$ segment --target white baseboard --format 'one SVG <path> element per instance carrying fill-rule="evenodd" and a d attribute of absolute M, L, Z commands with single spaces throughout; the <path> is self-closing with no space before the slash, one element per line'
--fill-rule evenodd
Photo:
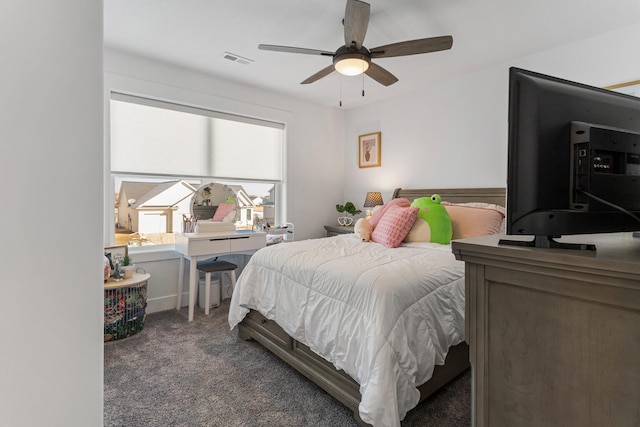
<path fill-rule="evenodd" d="M 176 310 L 176 298 L 175 293 L 174 295 L 159 297 L 157 298 L 147 299 L 147 304 L 146 313 L 148 314 L 172 309 Z M 181 302 L 183 306 L 187 306 L 188 302 L 188 294 L 184 293 L 182 297 L 182 301 Z"/>
<path fill-rule="evenodd" d="M 147 299 L 147 303 L 146 314 L 164 311 L 172 309 L 176 309 L 176 295 L 170 295 L 168 296 L 159 297 L 157 298 Z M 231 286 L 223 286 L 221 297 L 223 299 L 230 299 Z M 188 307 L 188 293 L 183 293 L 181 301 L 181 307 Z M 227 289 L 229 290 L 229 294 L 224 293 Z M 198 303 L 196 298 L 196 308 Z"/>

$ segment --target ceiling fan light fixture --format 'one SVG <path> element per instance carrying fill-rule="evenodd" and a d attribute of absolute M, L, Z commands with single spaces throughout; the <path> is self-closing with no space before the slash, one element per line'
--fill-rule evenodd
<path fill-rule="evenodd" d="M 370 65 L 369 59 L 362 55 L 358 54 L 353 56 L 342 56 L 336 59 L 334 63 L 334 67 L 336 71 L 343 75 L 348 76 L 354 76 L 359 75 L 367 71 Z"/>
<path fill-rule="evenodd" d="M 309 84 L 329 75 L 336 71 L 342 75 L 349 76 L 356 76 L 366 73 L 370 78 L 387 87 L 397 82 L 398 78 L 378 64 L 370 62 L 374 59 L 413 55 L 440 51 L 450 49 L 453 42 L 452 36 L 442 36 L 403 41 L 380 46 L 369 50 L 363 44 L 367 31 L 370 15 L 370 4 L 362 0 L 346 0 L 345 14 L 342 22 L 344 29 L 344 36 L 345 44 L 339 47 L 335 52 L 297 47 L 259 44 L 258 49 L 303 54 L 329 56 L 333 58 L 332 63 L 301 82 L 301 84 Z"/>

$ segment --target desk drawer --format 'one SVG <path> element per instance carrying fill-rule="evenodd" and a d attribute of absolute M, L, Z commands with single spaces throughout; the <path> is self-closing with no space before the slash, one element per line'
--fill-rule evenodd
<path fill-rule="evenodd" d="M 266 235 L 253 235 L 251 236 L 242 236 L 234 237 L 230 238 L 230 252 L 237 252 L 251 250 L 256 250 L 262 248 L 266 246 Z"/>
<path fill-rule="evenodd" d="M 212 254 L 226 253 L 230 252 L 230 241 L 228 237 L 223 238 L 218 238 L 204 239 L 194 240 L 189 243 L 188 248 L 188 255 L 191 256 L 203 255 Z"/>

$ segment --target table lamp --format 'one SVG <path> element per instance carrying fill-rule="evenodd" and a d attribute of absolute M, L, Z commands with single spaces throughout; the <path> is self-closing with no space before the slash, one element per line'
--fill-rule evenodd
<path fill-rule="evenodd" d="M 372 208 L 379 205 L 383 205 L 383 201 L 382 196 L 380 192 L 367 192 L 365 200 L 363 207 L 368 208 Z M 367 217 L 368 219 L 371 215 L 371 209 L 367 209 Z"/>

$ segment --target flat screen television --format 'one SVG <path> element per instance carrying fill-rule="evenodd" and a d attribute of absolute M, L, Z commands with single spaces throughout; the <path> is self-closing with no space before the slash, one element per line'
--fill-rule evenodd
<path fill-rule="evenodd" d="M 509 78 L 508 168 L 506 231 L 508 235 L 532 235 L 534 240 L 525 242 L 503 239 L 499 243 L 544 247 L 573 248 L 595 250 L 594 245 L 574 245 L 556 242 L 556 238 L 567 235 L 633 231 L 640 228 L 640 98 L 578 83 L 517 68 L 511 68 Z"/>

